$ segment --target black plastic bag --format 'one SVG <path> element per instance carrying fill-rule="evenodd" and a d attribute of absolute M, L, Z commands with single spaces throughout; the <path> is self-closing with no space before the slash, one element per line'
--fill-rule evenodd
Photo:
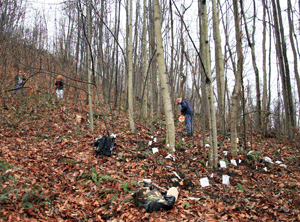
<path fill-rule="evenodd" d="M 96 155 L 96 158 L 99 155 L 105 155 L 110 157 L 112 155 L 113 145 L 113 139 L 109 137 L 104 135 L 105 136 L 103 136 L 95 141 L 94 144 L 95 147 L 97 147 L 95 151 Z"/>

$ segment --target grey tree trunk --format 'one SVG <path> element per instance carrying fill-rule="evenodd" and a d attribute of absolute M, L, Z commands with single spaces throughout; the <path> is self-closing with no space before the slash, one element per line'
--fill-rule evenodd
<path fill-rule="evenodd" d="M 144 8 L 143 17 L 143 82 L 142 86 L 145 83 L 144 89 L 141 91 L 145 93 L 141 96 L 143 96 L 142 111 L 142 116 L 145 118 L 147 118 L 148 109 L 147 105 L 148 101 L 148 81 L 146 80 L 147 76 L 147 30 L 146 13 L 147 15 L 146 6 L 146 0 L 144 0 L 144 5 L 143 10 Z"/>
<path fill-rule="evenodd" d="M 205 76 L 204 71 L 200 65 L 199 68 L 202 71 L 198 72 L 201 73 L 201 90 L 202 96 L 201 103 L 202 123 L 202 136 L 203 150 L 203 154 L 206 159 L 208 155 L 207 153 L 205 143 L 206 145 L 206 122 L 208 109 L 207 106 L 207 98 L 205 86 Z M 202 23 L 203 7 L 201 7 L 201 1 L 199 0 L 198 3 L 199 24 L 200 36 L 200 50 L 201 58 L 203 58 L 205 53 L 204 49 L 205 47 L 205 37 L 204 35 Z"/>
<path fill-rule="evenodd" d="M 169 144 L 169 147 L 171 152 L 175 150 L 175 130 L 174 119 L 172 109 L 172 104 L 169 91 L 168 79 L 164 55 L 163 43 L 161 31 L 161 21 L 160 8 L 159 1 L 157 0 L 153 0 L 154 6 L 154 13 L 155 33 L 157 49 L 157 57 L 159 74 L 161 86 L 161 90 L 163 99 L 164 109 L 166 121 L 167 135 L 167 144 Z"/>
<path fill-rule="evenodd" d="M 288 13 L 289 29 L 289 33 L 290 41 L 294 58 L 294 71 L 297 85 L 298 91 L 298 100 L 300 103 L 300 81 L 298 69 L 298 54 L 297 54 L 295 45 L 293 36 L 294 32 L 295 34 L 294 27 L 291 14 L 292 9 L 291 0 L 288 0 L 288 10 L 287 8 Z"/>
<path fill-rule="evenodd" d="M 216 68 L 217 89 L 218 91 L 218 100 L 219 114 L 221 118 L 221 122 L 220 126 L 222 135 L 225 135 L 225 88 L 224 67 L 223 57 L 221 45 L 221 40 L 219 28 L 219 14 L 217 10 L 216 4 L 216 0 L 212 0 L 213 20 L 213 32 L 215 47 Z"/>
<path fill-rule="evenodd" d="M 262 47 L 263 59 L 262 63 L 263 69 L 263 86 L 262 105 L 262 127 L 263 131 L 266 131 L 266 118 L 267 100 L 267 80 L 266 61 L 266 27 L 267 29 L 266 22 L 266 4 L 265 0 L 263 0 L 263 38 Z"/>
<path fill-rule="evenodd" d="M 237 68 L 237 72 L 235 78 L 236 81 L 235 84 L 231 100 L 231 112 L 230 110 L 231 118 L 230 124 L 231 132 L 231 155 L 234 157 L 238 156 L 237 155 L 237 124 L 238 102 L 238 96 L 241 90 L 242 77 L 243 69 L 243 60 L 242 45 L 241 36 L 239 15 L 238 2 L 234 0 L 233 0 L 234 12 L 235 27 L 236 35 L 236 47 L 238 59 Z"/>
<path fill-rule="evenodd" d="M 217 138 L 216 113 L 215 112 L 214 99 L 212 83 L 210 59 L 210 51 L 209 47 L 208 30 L 208 24 L 207 15 L 206 2 L 202 0 L 201 4 L 202 14 L 201 19 L 202 17 L 201 25 L 203 38 L 205 42 L 203 44 L 202 42 L 204 52 L 203 56 L 204 66 L 205 70 L 204 70 L 206 81 L 206 86 L 205 84 L 207 96 L 207 101 L 209 113 L 209 125 L 210 129 L 211 147 L 210 162 L 212 166 L 216 169 L 218 166 L 218 159 Z"/>
<path fill-rule="evenodd" d="M 154 55 L 156 52 L 155 38 L 154 27 L 153 9 L 153 5 L 151 0 L 149 0 L 148 9 L 149 7 L 149 39 L 150 45 L 149 43 L 150 52 L 150 56 L 153 57 L 150 67 L 150 93 L 151 97 L 150 102 L 150 114 L 152 121 L 154 117 L 154 107 L 157 102 L 156 91 L 156 55 Z"/>
<path fill-rule="evenodd" d="M 129 118 L 130 128 L 132 133 L 136 133 L 136 129 L 134 120 L 133 107 L 133 66 L 132 55 L 133 57 L 132 46 L 133 43 L 132 38 L 132 0 L 130 0 L 129 5 L 129 30 L 128 37 L 129 35 L 128 42 L 128 106 Z"/>
<path fill-rule="evenodd" d="M 274 28 L 276 40 L 276 54 L 278 59 L 279 65 L 280 75 L 281 77 L 283 94 L 285 111 L 286 119 L 286 128 L 288 136 L 291 140 L 293 137 L 293 131 L 295 127 L 294 110 L 293 111 L 292 97 L 290 81 L 289 70 L 289 65 L 287 60 L 286 51 L 286 44 L 284 38 L 284 31 L 282 23 L 281 15 L 281 11 L 279 1 L 272 0 L 273 11 L 274 23 Z"/>
<path fill-rule="evenodd" d="M 115 10 L 116 15 L 115 32 L 115 37 L 116 39 L 114 43 L 114 48 L 117 53 L 116 54 L 116 58 L 115 75 L 115 89 L 114 106 L 114 110 L 117 106 L 118 102 L 118 97 L 119 91 L 121 87 L 118 86 L 119 72 L 119 60 L 118 45 L 117 45 L 119 33 L 120 21 L 120 12 L 121 2 L 122 1 L 118 0 L 116 0 L 116 12 Z M 118 5 L 117 2 L 117 1 L 118 1 Z"/>
<path fill-rule="evenodd" d="M 183 36 L 184 29 L 183 31 L 183 22 L 181 22 L 180 31 L 180 44 L 181 48 L 180 59 L 180 64 L 179 69 L 180 77 L 179 82 L 180 80 L 180 87 L 179 89 L 180 97 L 185 98 L 186 95 L 185 94 L 184 86 L 186 81 L 186 76 L 183 71 L 184 63 L 184 56 L 185 46 Z M 185 10 L 182 14 L 182 19 L 183 21 L 184 17 Z"/>
<path fill-rule="evenodd" d="M 91 83 L 92 83 L 91 79 L 92 75 L 91 68 L 91 53 L 90 46 L 88 46 L 87 55 L 88 60 L 87 64 L 88 78 L 88 97 L 89 111 L 90 125 L 90 129 L 93 134 L 94 129 L 93 118 L 92 99 Z M 88 29 L 87 32 L 88 32 L 87 36 L 88 40 L 88 44 L 91 44 L 91 30 L 92 26 L 91 13 L 91 0 L 89 0 L 88 5 L 87 16 L 87 20 L 88 24 L 87 25 Z"/>
<path fill-rule="evenodd" d="M 170 14 L 171 32 L 171 48 L 170 65 L 170 72 L 169 70 L 170 76 L 169 74 L 170 82 L 170 89 L 171 99 L 174 100 L 175 100 L 175 94 L 174 96 L 175 89 L 174 78 L 175 80 L 174 71 L 174 62 L 173 64 L 174 58 L 174 30 L 173 15 L 172 4 L 172 0 L 169 1 L 170 10 Z M 175 103 L 172 103 L 172 109 L 175 114 Z"/>
<path fill-rule="evenodd" d="M 261 95 L 260 88 L 259 71 L 256 63 L 255 46 L 255 32 L 256 24 L 255 26 L 256 16 L 256 9 L 255 0 L 253 2 L 253 16 L 252 21 L 253 19 L 252 34 L 252 39 L 250 36 L 247 23 L 246 17 L 244 11 L 244 9 L 243 0 L 240 0 L 241 10 L 242 15 L 244 20 L 244 27 L 245 25 L 246 34 L 248 42 L 248 46 L 249 46 L 251 50 L 252 60 L 252 64 L 254 71 L 255 75 L 256 91 L 256 107 L 258 116 L 257 117 L 257 121 L 259 129 L 261 129 L 262 125 L 261 120 Z"/>

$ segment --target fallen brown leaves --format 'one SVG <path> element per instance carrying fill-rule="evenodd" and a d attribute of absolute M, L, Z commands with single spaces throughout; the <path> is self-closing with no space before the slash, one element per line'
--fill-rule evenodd
<path fill-rule="evenodd" d="M 28 97 L 21 101 L 14 98 L 8 98 L 2 103 L 6 106 L 1 111 L 0 135 L 1 139 L 0 168 L 0 185 L 1 189 L 0 200 L 0 217 L 2 221 L 197 221 L 300 221 L 299 212 L 300 202 L 299 145 L 278 142 L 271 138 L 267 142 L 259 140 L 252 144 L 255 155 L 249 155 L 247 150 L 240 150 L 240 155 L 236 159 L 238 166 L 230 165 L 230 157 L 225 155 L 223 151 L 229 151 L 230 143 L 227 139 L 219 148 L 219 158 L 227 161 L 227 168 L 212 169 L 205 164 L 207 160 L 203 158 L 200 133 L 195 132 L 195 140 L 189 139 L 182 140 L 185 130 L 183 125 L 178 124 L 176 152 L 172 154 L 175 160 L 165 158 L 169 153 L 165 148 L 165 131 L 160 119 L 155 123 L 137 123 L 138 132 L 135 136 L 130 133 L 126 113 L 114 113 L 114 133 L 118 134 L 114 147 L 114 155 L 110 157 L 103 156 L 95 158 L 93 143 L 95 138 L 105 134 L 105 127 L 100 118 L 95 121 L 96 133 L 90 135 L 87 123 L 83 118 L 86 114 L 80 112 L 73 107 L 39 101 L 38 105 Z M 131 199 L 131 194 L 137 187 L 136 182 L 148 177 L 156 184 L 165 188 L 178 185 L 179 197 L 173 210 L 148 213 L 142 208 L 137 208 Z M 278 160 L 282 161 L 286 168 L 275 163 L 267 163 L 261 159 L 265 156 L 270 157 L 273 161 Z M 210 186 L 202 188 L 200 182 L 202 177 L 208 177 Z M 230 185 L 222 185 L 222 175 L 230 175 Z M 160 151 L 155 154 L 151 153 L 154 146 Z M 149 140 L 154 141 L 156 137 L 156 141 L 149 147 Z M 81 127 L 75 128 L 75 124 Z M 182 179 L 177 177 L 174 172 Z"/>

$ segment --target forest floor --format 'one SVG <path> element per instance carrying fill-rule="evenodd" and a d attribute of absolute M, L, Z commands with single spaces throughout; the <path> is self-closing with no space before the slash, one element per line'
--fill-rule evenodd
<path fill-rule="evenodd" d="M 175 160 L 165 158 L 169 153 L 165 148 L 165 130 L 163 120 L 143 121 L 136 120 L 137 134 L 131 134 L 126 112 L 118 110 L 107 118 L 111 133 L 117 134 L 112 157 L 101 156 L 95 157 L 93 143 L 97 137 L 105 134 L 105 124 L 100 114 L 95 120 L 95 132 L 90 134 L 88 124 L 85 120 L 88 109 L 85 105 L 73 106 L 55 102 L 53 98 L 46 101 L 35 97 L 10 95 L 1 98 L 0 139 L 1 152 L 0 157 L 0 221 L 300 221 L 300 215 L 300 147 L 299 143 L 292 143 L 274 138 L 264 138 L 260 135 L 253 135 L 249 147 L 239 149 L 239 155 L 235 158 L 237 166 L 231 164 L 232 158 L 225 151 L 230 151 L 230 141 L 219 138 L 219 160 L 225 160 L 226 168 L 213 169 L 206 164 L 207 160 L 203 155 L 203 150 L 200 126 L 195 127 L 195 138 L 185 138 L 185 125 L 176 123 L 176 152 L 172 153 Z M 153 183 L 165 188 L 178 186 L 179 196 L 172 210 L 147 213 L 145 209 L 136 207 L 130 195 L 138 188 L 137 182 L 147 178 L 151 179 Z M 202 188 L 200 180 L 207 177 L 210 185 Z M 222 175 L 229 175 L 230 185 L 223 184 Z M 79 122 L 80 116 L 83 117 L 80 126 L 75 127 L 75 121 Z M 159 152 L 153 155 L 152 148 L 158 148 Z M 273 163 L 268 163 L 264 157 L 270 158 Z M 149 145 L 149 141 L 156 141 Z"/>

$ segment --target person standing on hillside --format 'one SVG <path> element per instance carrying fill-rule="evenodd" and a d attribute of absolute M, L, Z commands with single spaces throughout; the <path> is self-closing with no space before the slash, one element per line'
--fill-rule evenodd
<path fill-rule="evenodd" d="M 63 99 L 63 85 L 62 76 L 60 75 L 58 75 L 55 83 L 57 98 L 58 100 Z"/>
<path fill-rule="evenodd" d="M 181 114 L 185 116 L 186 128 L 187 132 L 187 136 L 189 137 L 193 136 L 193 111 L 189 103 L 186 99 L 178 98 L 177 99 L 177 105 L 179 105 L 180 104 L 182 108 L 181 109 Z"/>
<path fill-rule="evenodd" d="M 24 95 L 24 91 L 23 86 L 25 80 L 26 80 L 25 76 L 22 71 L 21 69 L 17 75 L 16 75 L 14 79 L 15 81 L 15 85 L 14 94 L 16 94 L 17 90 L 20 89 L 21 89 L 22 95 Z"/>

